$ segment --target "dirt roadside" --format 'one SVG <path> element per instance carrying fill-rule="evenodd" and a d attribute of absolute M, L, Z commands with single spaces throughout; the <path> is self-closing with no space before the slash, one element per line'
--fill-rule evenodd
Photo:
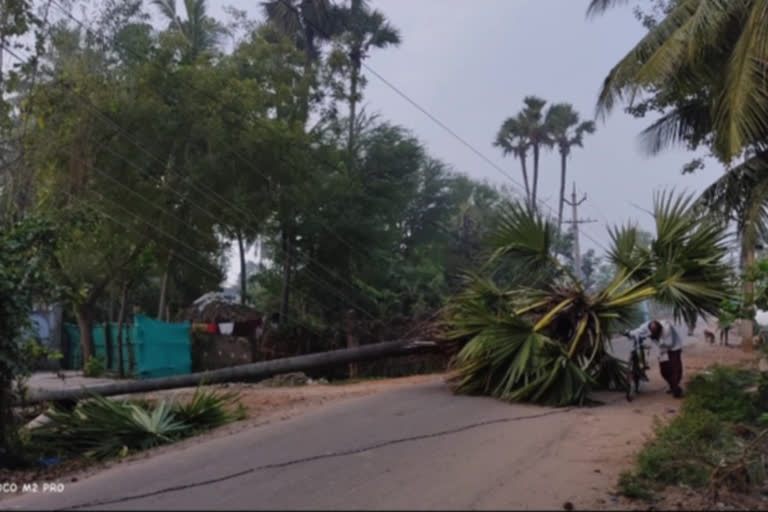
<path fill-rule="evenodd" d="M 652 368 L 649 372 L 650 382 L 644 385 L 645 390 L 630 403 L 620 398 L 607 406 L 584 411 L 584 421 L 571 431 L 564 452 L 566 457 L 582 458 L 593 465 L 594 485 L 588 485 L 589 492 L 579 500 L 579 509 L 604 510 L 636 510 L 643 503 L 630 501 L 615 494 L 618 477 L 622 471 L 630 469 L 635 455 L 653 432 L 654 417 L 664 422 L 672 419 L 680 409 L 681 401 L 664 392 L 667 386 L 659 375 L 658 363 L 649 360 Z M 740 365 L 756 360 L 757 353 L 745 353 L 740 348 L 711 345 L 700 342 L 694 345 L 686 346 L 683 352 L 684 376 L 685 381 L 713 364 L 730 365 Z M 670 492 L 661 503 L 656 503 L 654 508 L 660 510 L 706 510 L 712 507 L 708 501 L 693 491 L 675 489 Z"/>

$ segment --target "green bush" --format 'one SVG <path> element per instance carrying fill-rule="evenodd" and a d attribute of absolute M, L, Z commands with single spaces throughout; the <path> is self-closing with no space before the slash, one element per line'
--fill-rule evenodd
<path fill-rule="evenodd" d="M 73 410 L 69 411 L 55 408 L 46 413 L 51 418 L 51 422 L 31 432 L 30 442 L 41 454 L 46 456 L 73 457 L 84 455 L 91 458 L 102 459 L 124 455 L 181 439 L 244 417 L 245 413 L 241 403 L 239 408 L 232 407 L 237 398 L 235 393 L 218 394 L 203 391 L 199 388 L 189 404 L 172 404 L 164 400 L 154 404 L 148 401 L 114 401 L 95 395 L 91 399 L 80 402 Z"/>
<path fill-rule="evenodd" d="M 86 377 L 90 377 L 94 378 L 103 376 L 106 369 L 106 365 L 103 359 L 99 356 L 92 356 L 86 363 L 84 367 L 84 374 Z"/>
<path fill-rule="evenodd" d="M 176 404 L 173 408 L 173 412 L 178 419 L 196 430 L 204 430 L 214 428 L 236 420 L 238 414 L 242 414 L 242 410 L 234 412 L 229 412 L 228 407 L 238 400 L 238 393 L 225 393 L 219 394 L 213 391 L 204 391 L 199 386 L 192 400 L 186 404 Z"/>
<path fill-rule="evenodd" d="M 93 398 L 79 403 L 71 412 L 55 408 L 47 413 L 52 421 L 32 432 L 32 439 L 46 454 L 69 455 L 82 455 L 98 459 L 108 458 L 125 452 L 145 450 L 182 437 L 191 427 L 179 421 L 175 418 L 171 407 L 163 401 L 152 409 L 146 409 L 135 403 L 124 401 L 112 401 L 100 396 L 93 396 Z"/>
<path fill-rule="evenodd" d="M 752 422 L 758 417 L 761 411 L 758 407 L 758 401 L 750 394 L 746 393 L 747 388 L 754 386 L 758 382 L 757 375 L 753 372 L 727 367 L 720 367 L 716 366 L 709 371 L 698 375 L 688 383 L 688 395 L 683 407 L 688 410 L 697 409 L 704 410 L 714 413 L 723 421 L 736 423 L 743 422 Z"/>

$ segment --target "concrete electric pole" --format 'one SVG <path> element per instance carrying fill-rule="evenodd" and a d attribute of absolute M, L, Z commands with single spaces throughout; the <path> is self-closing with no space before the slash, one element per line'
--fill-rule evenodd
<path fill-rule="evenodd" d="M 571 200 L 564 200 L 564 202 L 572 207 L 572 221 L 564 221 L 564 222 L 572 225 L 574 236 L 574 257 L 575 273 L 578 279 L 583 281 L 583 274 L 581 262 L 581 258 L 579 234 L 579 225 L 582 224 L 598 222 L 596 220 L 588 219 L 578 219 L 578 208 L 587 198 L 586 194 L 579 200 L 577 200 L 576 185 L 574 181 Z"/>

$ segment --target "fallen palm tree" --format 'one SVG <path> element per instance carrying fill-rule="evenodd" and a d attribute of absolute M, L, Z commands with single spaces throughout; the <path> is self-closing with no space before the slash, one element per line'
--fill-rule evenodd
<path fill-rule="evenodd" d="M 366 345 L 355 348 L 338 350 L 242 365 L 206 372 L 137 381 L 119 382 L 77 389 L 34 392 L 24 400 L 25 405 L 48 401 L 74 401 L 94 395 L 111 396 L 197 386 L 202 383 L 209 384 L 267 378 L 279 374 L 308 370 L 349 363 L 439 350 L 441 346 L 437 342 L 410 340 L 400 340 Z"/>
<path fill-rule="evenodd" d="M 639 244 L 638 229 L 630 225 L 611 229 L 612 247 L 609 256 L 616 267 L 616 275 L 604 289 L 590 292 L 554 254 L 555 227 L 538 213 L 516 204 L 506 206 L 490 241 L 490 249 L 485 268 L 470 277 L 466 291 L 451 302 L 446 319 L 451 328 L 450 338 L 465 342 L 454 362 L 455 374 L 451 382 L 458 393 L 490 395 L 504 400 L 539 403 L 559 406 L 585 403 L 591 391 L 601 388 L 624 388 L 626 384 L 626 364 L 610 355 L 610 338 L 637 321 L 636 308 L 642 301 L 650 299 L 672 306 L 677 320 L 717 314 L 721 301 L 729 295 L 726 238 L 725 226 L 698 213 L 691 198 L 662 194 L 655 197 L 654 214 L 657 234 L 648 248 Z"/>

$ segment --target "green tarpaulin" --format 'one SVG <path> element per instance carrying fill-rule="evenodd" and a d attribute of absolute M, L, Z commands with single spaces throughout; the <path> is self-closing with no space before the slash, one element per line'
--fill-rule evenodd
<path fill-rule="evenodd" d="M 173 324 L 155 320 L 138 314 L 132 324 L 123 327 L 123 363 L 127 375 L 132 375 L 138 378 L 150 378 L 191 373 L 190 323 Z M 119 370 L 118 337 L 117 324 L 104 324 L 93 327 L 95 356 L 102 358 L 105 364 L 109 361 L 109 369 L 116 372 Z M 78 327 L 72 324 L 64 324 L 64 333 L 68 340 L 70 349 L 66 366 L 71 369 L 82 369 L 83 364 L 79 341 L 80 335 Z M 110 341 L 110 358 L 107 358 L 107 348 L 106 329 L 109 329 Z"/>

